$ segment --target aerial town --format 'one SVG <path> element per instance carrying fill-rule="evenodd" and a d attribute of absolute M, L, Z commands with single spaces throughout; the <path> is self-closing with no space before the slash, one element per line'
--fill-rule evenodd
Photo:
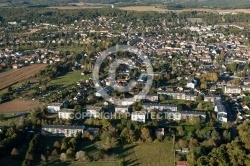
<path fill-rule="evenodd" d="M 41 165 L 101 166 L 112 165 L 202 166 L 206 165 L 231 166 L 250 166 L 250 50 L 249 13 L 230 11 L 213 12 L 197 10 L 179 12 L 137 11 L 125 10 L 114 5 L 97 5 L 87 4 L 86 9 L 44 8 L 21 8 L 0 7 L 0 150 L 0 165 L 20 165 L 24 166 Z M 108 52 L 107 58 L 102 58 L 109 48 L 116 48 L 117 52 Z M 115 69 L 111 67 L 117 59 L 121 59 Z M 133 52 L 134 47 L 141 51 L 140 55 Z M 146 89 L 150 82 L 151 84 L 146 94 L 140 92 Z M 117 49 L 125 45 L 128 49 L 123 51 Z M 130 86 L 128 91 L 122 91 L 124 86 Z M 141 53 L 151 64 L 145 63 Z M 97 71 L 99 80 L 94 77 Z M 102 64 L 96 63 L 103 59 Z M 119 104 L 113 100 L 120 100 Z M 150 66 L 152 71 L 148 72 Z"/>

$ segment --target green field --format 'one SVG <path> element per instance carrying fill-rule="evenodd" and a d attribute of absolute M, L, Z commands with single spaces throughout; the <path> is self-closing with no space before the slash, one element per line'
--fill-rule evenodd
<path fill-rule="evenodd" d="M 73 163 L 69 165 L 71 166 L 120 166 L 120 163 L 118 162 L 93 162 L 91 163 Z"/>
<path fill-rule="evenodd" d="M 67 85 L 74 84 L 79 81 L 81 80 L 85 80 L 91 77 L 91 75 L 86 75 L 82 76 L 81 73 L 81 71 L 73 71 L 71 72 L 70 72 L 63 76 L 61 76 L 51 81 L 50 80 L 50 84 L 61 85 Z"/>
<path fill-rule="evenodd" d="M 124 161 L 124 165 L 132 165 L 153 166 L 153 165 L 158 166 L 174 166 L 173 145 L 171 141 L 170 142 L 158 143 L 144 143 L 126 146 L 124 149 L 128 149 L 122 153 L 121 156 L 123 157 Z"/>
<path fill-rule="evenodd" d="M 165 141 L 161 143 L 160 142 L 154 143 L 137 143 L 115 148 L 112 153 L 114 153 L 114 156 L 110 156 L 104 160 L 100 160 L 96 162 L 86 163 L 78 163 L 70 159 L 65 163 L 60 162 L 59 155 L 46 163 L 42 162 L 38 165 L 44 166 L 53 165 L 59 165 L 82 166 L 119 166 L 123 160 L 123 165 L 130 166 L 135 165 L 150 166 L 154 165 L 159 166 L 166 166 L 166 163 L 168 163 L 167 166 L 174 166 L 173 145 L 172 139 L 171 141 Z M 77 151 L 81 150 L 87 152 L 90 156 L 99 150 L 95 147 L 95 142 L 93 141 L 84 140 L 77 144 Z M 44 140 L 46 143 L 45 147 L 52 147 L 56 140 L 61 141 L 62 137 L 45 137 Z"/>

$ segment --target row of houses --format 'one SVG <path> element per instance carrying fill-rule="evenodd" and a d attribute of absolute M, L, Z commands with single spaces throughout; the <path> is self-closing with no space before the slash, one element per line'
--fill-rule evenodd
<path fill-rule="evenodd" d="M 191 111 L 168 111 L 164 112 L 158 111 L 156 114 L 148 113 L 144 111 L 135 111 L 137 112 L 132 112 L 131 116 L 131 120 L 134 121 L 141 122 L 145 123 L 147 121 L 145 120 L 156 119 L 160 119 L 162 118 L 170 120 L 178 121 L 183 120 L 187 120 L 192 117 L 197 117 L 201 119 L 203 122 L 206 118 L 206 114 L 205 112 Z"/>
<path fill-rule="evenodd" d="M 71 137 L 75 137 L 78 135 L 76 134 L 82 133 L 86 131 L 94 135 L 96 135 L 99 131 L 99 129 L 97 128 L 87 128 L 84 126 L 77 126 L 59 125 L 43 125 L 41 129 L 42 134 L 52 136 L 60 136 Z"/>
<path fill-rule="evenodd" d="M 179 92 L 163 91 L 159 91 L 157 92 L 159 95 L 163 95 L 168 99 L 179 99 L 191 101 L 196 101 L 197 96 L 196 94 L 192 94 L 183 92 Z"/>

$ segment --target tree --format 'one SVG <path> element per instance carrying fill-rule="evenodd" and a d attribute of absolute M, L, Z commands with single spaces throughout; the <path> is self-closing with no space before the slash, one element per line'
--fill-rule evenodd
<path fill-rule="evenodd" d="M 207 84 L 206 83 L 202 83 L 200 86 L 201 89 L 207 89 Z"/>
<path fill-rule="evenodd" d="M 165 99 L 164 95 L 160 94 L 159 97 L 160 101 L 164 101 Z"/>
<path fill-rule="evenodd" d="M 74 158 L 78 161 L 83 162 L 89 162 L 90 161 L 90 157 L 89 156 L 86 152 L 82 151 L 78 151 L 76 154 L 76 158 Z"/>
<path fill-rule="evenodd" d="M 191 123 L 193 125 L 199 125 L 200 123 L 201 122 L 199 117 L 192 116 L 190 117 L 189 118 L 189 123 Z"/>
<path fill-rule="evenodd" d="M 141 138 L 145 141 L 151 142 L 152 141 L 151 134 L 149 129 L 144 127 L 144 128 L 141 129 Z"/>
<path fill-rule="evenodd" d="M 47 160 L 45 155 L 41 154 L 41 159 L 42 161 L 46 161 Z"/>
<path fill-rule="evenodd" d="M 197 106 L 198 111 L 199 110 L 202 110 L 203 108 L 202 103 L 199 103 Z"/>
<path fill-rule="evenodd" d="M 63 162 L 67 161 L 67 157 L 66 153 L 61 153 L 60 158 L 61 161 Z"/>
<path fill-rule="evenodd" d="M 177 130 L 179 136 L 183 136 L 185 133 L 183 127 L 184 126 L 179 126 L 178 125 Z"/>
<path fill-rule="evenodd" d="M 19 156 L 19 152 L 18 152 L 17 148 L 13 148 L 11 152 L 11 156 L 14 157 L 18 157 Z"/>
<path fill-rule="evenodd" d="M 63 149 L 63 151 L 67 149 L 68 147 L 66 142 L 62 142 L 61 149 L 62 151 Z"/>
<path fill-rule="evenodd" d="M 66 152 L 67 156 L 73 156 L 73 154 L 74 152 L 72 147 L 68 148 Z"/>
<path fill-rule="evenodd" d="M 8 87 L 8 93 L 11 93 L 13 91 L 13 87 L 9 86 L 11 87 Z"/>
<path fill-rule="evenodd" d="M 187 148 L 188 144 L 186 140 L 180 139 L 178 142 L 179 147 L 182 148 Z"/>
<path fill-rule="evenodd" d="M 22 162 L 22 166 L 31 166 L 31 161 L 26 159 Z"/>
<path fill-rule="evenodd" d="M 56 149 L 55 148 L 52 152 L 53 157 L 54 156 L 57 156 L 58 154 L 58 150 Z"/>
<path fill-rule="evenodd" d="M 157 134 L 157 139 L 160 141 L 164 140 L 163 139 L 163 135 L 160 133 Z"/>
<path fill-rule="evenodd" d="M 77 143 L 75 138 L 71 138 L 69 142 L 75 151 L 76 146 L 76 142 Z"/>
<path fill-rule="evenodd" d="M 53 145 L 53 147 L 59 149 L 61 146 L 61 144 L 57 141 L 55 141 Z"/>

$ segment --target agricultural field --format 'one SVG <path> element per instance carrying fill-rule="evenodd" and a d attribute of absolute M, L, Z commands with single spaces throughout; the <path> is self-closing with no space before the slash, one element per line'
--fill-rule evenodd
<path fill-rule="evenodd" d="M 134 11 L 152 11 L 161 12 L 165 12 L 168 10 L 160 8 L 153 6 L 130 6 L 128 7 L 124 7 L 120 8 L 121 10 Z"/>
<path fill-rule="evenodd" d="M 13 69 L 6 72 L 0 73 L 0 90 L 1 90 L 7 87 L 22 81 L 24 81 L 30 78 L 40 71 L 41 70 L 42 70 L 48 65 L 44 64 L 34 64 L 36 65 L 32 65 L 18 69 Z"/>
<path fill-rule="evenodd" d="M 175 12 L 198 11 L 214 12 L 215 13 L 223 12 L 238 13 L 250 13 L 250 9 L 240 9 L 224 10 L 214 9 L 198 8 L 194 8 L 178 10 L 171 10 L 160 8 L 160 5 L 159 7 L 155 6 L 129 6 L 127 7 L 123 7 L 119 8 L 122 10 L 133 11 L 140 11 L 138 12 L 147 11 L 151 11 L 162 12 L 166 12 L 170 11 Z"/>
<path fill-rule="evenodd" d="M 0 113 L 16 113 L 21 112 L 28 111 L 30 110 L 41 106 L 42 105 L 36 102 L 31 100 L 26 100 L 16 99 L 14 100 L 0 104 Z"/>
<path fill-rule="evenodd" d="M 67 10 L 80 9 L 97 8 L 102 8 L 102 6 L 94 6 L 90 5 L 92 6 L 86 5 L 82 4 L 84 5 L 69 6 L 71 5 L 67 6 L 59 6 L 47 7 L 50 8 L 59 9 L 66 10 L 69 9 Z"/>
<path fill-rule="evenodd" d="M 91 75 L 86 75 L 82 76 L 81 73 L 81 71 L 73 71 L 71 72 L 70 72 L 65 75 L 59 77 L 51 81 L 50 84 L 61 85 L 67 85 L 74 84 L 79 81 L 87 79 L 91 77 Z"/>

